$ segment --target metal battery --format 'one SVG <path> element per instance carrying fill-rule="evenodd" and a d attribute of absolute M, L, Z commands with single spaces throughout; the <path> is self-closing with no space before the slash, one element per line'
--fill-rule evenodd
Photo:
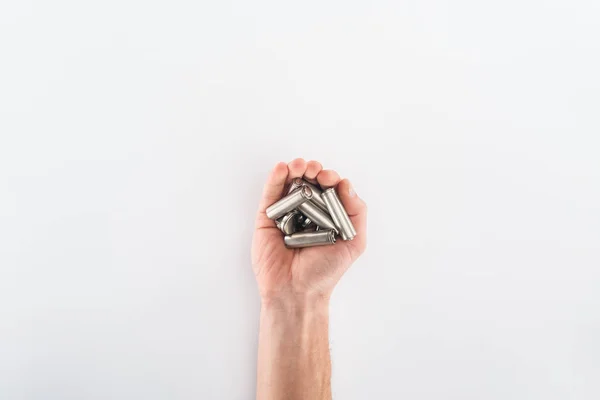
<path fill-rule="evenodd" d="M 272 219 L 276 219 L 284 215 L 312 198 L 313 196 L 312 190 L 306 186 L 302 186 L 293 192 L 278 201 L 270 206 L 266 210 L 266 214 L 268 218 Z"/>
<path fill-rule="evenodd" d="M 329 188 L 322 193 L 322 198 L 326 204 L 332 219 L 343 240 L 352 240 L 356 235 L 356 231 L 350 219 L 337 194 L 334 188 Z"/>
<path fill-rule="evenodd" d="M 288 190 L 288 194 L 299 188 L 299 187 L 303 186 L 305 181 L 301 178 L 294 178 L 291 183 Z"/>
<path fill-rule="evenodd" d="M 302 180 L 305 186 L 308 186 L 313 192 L 313 197 L 310 201 L 314 203 L 325 212 L 329 213 L 326 204 L 322 198 L 322 191 L 320 187 L 305 180 Z"/>
<path fill-rule="evenodd" d="M 285 236 L 284 240 L 286 247 L 291 248 L 299 248 L 316 246 L 329 245 L 334 244 L 336 240 L 334 230 L 321 230 L 323 231 L 309 232 L 300 232 Z"/>
<path fill-rule="evenodd" d="M 288 193 L 290 193 L 302 186 L 308 186 L 313 192 L 313 196 L 311 200 L 313 202 L 320 208 L 324 211 L 328 213 L 326 205 L 321 197 L 322 191 L 320 187 L 305 180 L 301 178 L 294 178 L 292 181 L 288 190 Z"/>
<path fill-rule="evenodd" d="M 298 210 L 293 210 L 276 221 L 278 228 L 286 235 L 290 235 L 296 232 L 301 227 L 300 218 L 304 218 L 303 217 Z"/>
<path fill-rule="evenodd" d="M 337 232 L 338 231 L 332 219 L 329 215 L 322 210 L 312 202 L 307 201 L 299 205 L 298 209 L 315 224 L 323 228 L 332 229 Z"/>

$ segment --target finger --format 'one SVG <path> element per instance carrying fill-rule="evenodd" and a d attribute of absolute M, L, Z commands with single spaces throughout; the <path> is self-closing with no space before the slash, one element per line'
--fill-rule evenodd
<path fill-rule="evenodd" d="M 356 193 L 352 185 L 348 179 L 344 179 L 337 185 L 337 193 L 357 232 L 356 236 L 352 241 L 344 242 L 353 249 L 353 253 L 356 257 L 362 253 L 365 250 L 367 241 L 367 208 L 366 204 Z"/>
<path fill-rule="evenodd" d="M 284 162 L 280 162 L 272 170 L 264 186 L 262 197 L 259 206 L 257 221 L 257 227 L 275 226 L 275 222 L 268 219 L 265 212 L 266 208 L 280 199 L 282 195 L 288 174 L 288 167 Z"/>
<path fill-rule="evenodd" d="M 305 172 L 304 175 L 304 179 L 305 179 L 313 184 L 317 182 L 316 178 L 318 174 L 322 169 L 322 164 L 317 161 L 312 160 L 307 163 L 307 167 Z"/>
<path fill-rule="evenodd" d="M 318 173 L 317 178 L 318 183 L 323 189 L 334 186 L 338 184 L 340 180 L 339 174 L 333 170 L 323 170 Z"/>
<path fill-rule="evenodd" d="M 289 171 L 287 179 L 288 185 L 294 178 L 298 178 L 303 176 L 307 168 L 307 164 L 305 160 L 301 158 L 297 158 L 290 162 L 287 167 Z"/>

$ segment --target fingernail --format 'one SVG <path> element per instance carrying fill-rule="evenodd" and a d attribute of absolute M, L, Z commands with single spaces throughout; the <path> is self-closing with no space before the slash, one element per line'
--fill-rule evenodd
<path fill-rule="evenodd" d="M 355 197 L 356 195 L 356 193 L 352 184 L 350 182 L 349 186 L 349 190 L 348 193 L 350 197 Z"/>

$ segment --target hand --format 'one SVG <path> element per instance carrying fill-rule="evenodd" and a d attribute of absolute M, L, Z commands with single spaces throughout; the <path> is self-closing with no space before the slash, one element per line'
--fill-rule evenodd
<path fill-rule="evenodd" d="M 329 299 L 334 287 L 348 267 L 364 252 L 366 245 L 367 206 L 355 193 L 348 179 L 341 180 L 338 174 L 332 170 L 322 170 L 321 164 L 315 161 L 306 162 L 302 159 L 295 159 L 287 165 L 283 161 L 274 167 L 265 185 L 257 216 L 252 248 L 252 263 L 263 302 L 295 300 L 305 301 L 313 299 Z M 337 192 L 357 231 L 356 237 L 351 241 L 344 241 L 339 238 L 334 245 L 292 249 L 285 248 L 283 234 L 276 226 L 276 222 L 267 218 L 265 211 L 267 207 L 281 198 L 287 185 L 296 177 L 301 177 L 324 188 L 337 186 Z"/>

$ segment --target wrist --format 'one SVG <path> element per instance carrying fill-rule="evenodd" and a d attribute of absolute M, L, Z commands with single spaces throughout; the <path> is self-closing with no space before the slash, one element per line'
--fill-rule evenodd
<path fill-rule="evenodd" d="M 329 308 L 329 296 L 321 293 L 317 294 L 299 293 L 279 293 L 278 295 L 262 296 L 261 308 L 263 312 L 290 315 L 296 315 L 313 314 L 327 316 Z"/>

